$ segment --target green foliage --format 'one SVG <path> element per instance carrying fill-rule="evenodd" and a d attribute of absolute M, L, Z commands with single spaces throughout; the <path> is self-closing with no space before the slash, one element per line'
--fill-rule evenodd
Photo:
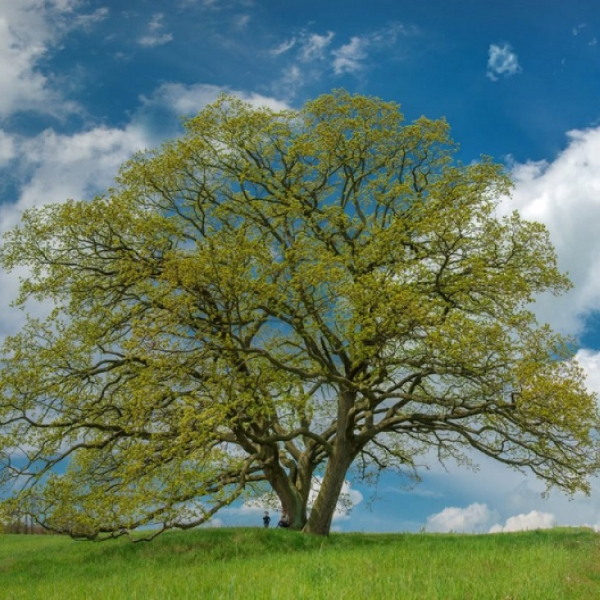
<path fill-rule="evenodd" d="M 344 598 L 351 600 L 391 598 L 401 595 L 409 600 L 484 598 L 502 600 L 509 598 L 535 600 L 589 599 L 600 596 L 600 550 L 598 535 L 589 530 L 554 530 L 479 536 L 415 534 L 333 534 L 326 539 L 302 535 L 291 531 L 225 530 L 168 533 L 151 544 L 142 545 L 116 541 L 106 544 L 79 544 L 61 536 L 0 536 L 0 573 L 3 597 L 9 600 L 107 599 L 144 598 L 151 600 L 201 598 L 212 599 L 244 597 L 253 600 L 277 598 L 330 600 Z"/>
<path fill-rule="evenodd" d="M 497 199 L 511 187 L 501 167 L 486 158 L 467 166 L 455 161 L 447 123 L 423 118 L 406 125 L 397 105 L 339 91 L 310 102 L 302 110 L 275 113 L 225 96 L 186 123 L 186 135 L 155 150 L 137 155 L 124 165 L 113 189 L 91 201 L 70 201 L 25 212 L 21 225 L 7 235 L 0 256 L 4 269 L 28 268 L 17 305 L 34 298 L 55 308 L 45 321 L 33 319 L 4 345 L 0 389 L 0 456 L 4 457 L 3 481 L 16 486 L 4 510 L 32 514 L 45 526 L 77 536 L 120 535 L 148 523 L 163 528 L 196 526 L 239 497 L 271 488 L 291 515 L 293 527 L 326 534 L 349 468 L 365 476 L 390 467 L 410 473 L 429 451 L 466 460 L 473 448 L 517 468 L 530 468 L 547 483 L 571 492 L 587 489 L 587 477 L 597 467 L 597 409 L 565 340 L 537 322 L 528 307 L 536 293 L 565 291 L 570 283 L 558 270 L 545 227 L 513 215 L 497 218 Z M 320 491 L 309 515 L 309 501 L 316 474 L 323 476 Z M 68 462 L 65 473 L 54 468 Z"/>

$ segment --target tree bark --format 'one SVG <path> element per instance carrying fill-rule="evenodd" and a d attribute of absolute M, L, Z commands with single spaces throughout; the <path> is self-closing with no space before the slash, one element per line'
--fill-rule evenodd
<path fill-rule="evenodd" d="M 328 535 L 330 531 L 332 521 L 340 494 L 342 490 L 346 477 L 346 473 L 352 462 L 352 454 L 348 448 L 345 451 L 337 453 L 329 460 L 316 501 L 311 511 L 307 522 L 303 530 L 304 532 L 317 535 Z"/>
<path fill-rule="evenodd" d="M 266 473 L 267 477 L 272 488 L 277 495 L 281 504 L 281 508 L 288 513 L 291 529 L 301 530 L 305 525 L 307 521 L 307 512 L 306 507 L 308 499 L 303 497 L 290 480 L 284 469 L 279 464 L 277 467 L 269 469 Z"/>
<path fill-rule="evenodd" d="M 355 457 L 354 445 L 352 439 L 352 430 L 348 421 L 348 414 L 355 400 L 355 392 L 340 392 L 338 399 L 338 415 L 336 436 L 332 454 L 329 459 L 317 498 L 303 531 L 307 533 L 319 535 L 328 535 L 330 530 L 337 503 L 344 484 L 347 472 Z"/>

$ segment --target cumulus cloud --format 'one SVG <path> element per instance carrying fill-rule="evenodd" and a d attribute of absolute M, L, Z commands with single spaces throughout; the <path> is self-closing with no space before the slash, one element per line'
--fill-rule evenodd
<path fill-rule="evenodd" d="M 90 14 L 78 13 L 77 9 L 80 4 L 79 0 L 0 0 L 0 86 L 2 90 L 0 97 L 0 118 L 5 117 L 16 111 L 23 110 L 36 110 L 48 113 L 61 113 L 75 109 L 75 104 L 65 102 L 59 89 L 54 89 L 50 83 L 48 74 L 43 72 L 40 66 L 53 48 L 57 47 L 68 33 L 75 29 L 88 29 L 94 24 L 106 18 L 109 10 L 101 8 Z"/>
<path fill-rule="evenodd" d="M 217 98 L 222 91 L 228 91 L 255 105 L 270 106 L 275 109 L 283 109 L 288 107 L 275 99 L 251 93 L 220 88 L 216 86 L 165 84 L 149 99 L 143 99 L 141 111 L 137 113 L 129 124 L 122 128 L 96 127 L 70 134 L 62 134 L 50 129 L 29 138 L 5 132 L 0 127 L 0 169 L 4 182 L 10 182 L 10 190 L 5 192 L 0 208 L 0 235 L 18 224 L 23 211 L 32 207 L 50 203 L 64 202 L 68 198 L 87 199 L 107 189 L 112 183 L 120 165 L 138 150 L 156 146 L 158 142 L 144 121 L 142 112 L 150 107 L 166 109 L 178 115 L 192 115 Z M 26 275 L 23 271 L 0 274 L 0 301 L 5 308 L 0 313 L 0 337 L 16 332 L 22 325 L 24 317 L 22 311 L 7 308 L 17 294 L 19 286 L 19 276 Z M 31 313 L 40 316 L 45 313 L 40 307 L 31 307 Z"/>
<path fill-rule="evenodd" d="M 507 518 L 504 525 L 497 522 L 490 527 L 491 522 L 498 521 L 498 511 L 491 510 L 486 503 L 473 503 L 465 508 L 449 507 L 427 518 L 426 531 L 444 533 L 450 532 L 461 533 L 488 533 L 511 532 L 551 528 L 555 526 L 557 522 L 555 515 L 551 513 L 535 510 Z"/>
<path fill-rule="evenodd" d="M 553 528 L 556 524 L 556 519 L 554 515 L 549 513 L 533 510 L 527 514 L 520 514 L 507 519 L 504 526 L 496 524 L 490 528 L 489 533 L 511 532 Z"/>
<path fill-rule="evenodd" d="M 1 130 L 0 131 L 0 167 L 4 166 L 7 162 L 16 156 L 14 137 Z"/>
<path fill-rule="evenodd" d="M 491 44 L 489 48 L 488 55 L 487 71 L 486 75 L 493 81 L 497 81 L 500 76 L 509 77 L 519 73 L 522 71 L 517 55 L 512 48 L 510 44 L 505 43 L 501 45 Z"/>
<path fill-rule="evenodd" d="M 20 150 L 32 169 L 32 174 L 28 181 L 22 188 L 19 204 L 24 208 L 38 204 L 63 201 L 67 197 L 77 198 L 89 196 L 110 184 L 120 164 L 145 145 L 147 140 L 143 131 L 133 126 L 124 129 L 100 127 L 70 135 L 64 135 L 48 130 L 32 139 L 24 140 L 21 144 Z"/>
<path fill-rule="evenodd" d="M 425 529 L 430 532 L 436 532 L 440 533 L 451 532 L 461 533 L 482 532 L 488 529 L 490 523 L 498 517 L 495 511 L 490 510 L 487 504 L 473 503 L 465 508 L 453 507 L 448 507 L 439 512 L 428 517 Z"/>
<path fill-rule="evenodd" d="M 574 284 L 574 289 L 562 297 L 544 296 L 538 299 L 535 309 L 539 319 L 550 324 L 557 330 L 572 335 L 580 335 L 588 317 L 600 308 L 600 237 L 597 231 L 597 225 L 600 221 L 600 127 L 589 129 L 568 132 L 568 145 L 552 162 L 540 161 L 512 165 L 512 175 L 515 185 L 512 196 L 503 200 L 499 210 L 506 213 L 516 209 L 524 218 L 542 222 L 547 226 L 553 244 L 557 251 L 559 268 L 568 273 Z"/>
<path fill-rule="evenodd" d="M 100 127 L 70 135 L 62 135 L 50 130 L 31 138 L 21 138 L 0 133 L 0 164 L 4 155 L 17 160 L 20 166 L 19 179 L 13 183 L 16 190 L 13 200 L 0 204 L 0 235 L 18 224 L 23 210 L 48 203 L 63 202 L 69 198 L 82 199 L 92 197 L 112 184 L 119 166 L 135 152 L 149 145 L 145 131 L 133 124 L 123 129 Z M 25 318 L 21 310 L 7 308 L 15 298 L 19 287 L 19 277 L 27 274 L 23 269 L 9 273 L 0 272 L 0 301 L 4 307 L 0 314 L 0 336 L 15 333 L 22 325 Z M 48 312 L 42 307 L 35 305 L 27 308 L 34 315 L 40 316 Z M 5 169 L 3 176 L 9 177 Z"/>
<path fill-rule="evenodd" d="M 586 349 L 580 349 L 577 353 L 575 358 L 586 374 L 586 385 L 589 391 L 596 393 L 600 399 L 600 352 L 597 352 Z"/>
<path fill-rule="evenodd" d="M 16 182 L 17 192 L 13 202 L 5 202 L 0 205 L 0 234 L 17 225 L 23 210 L 44 204 L 62 202 L 69 198 L 88 198 L 111 184 L 120 164 L 148 143 L 148 139 L 142 129 L 132 125 L 124 129 L 100 127 L 70 135 L 59 134 L 49 129 L 32 138 L 21 138 L 0 132 L 0 160 L 3 155 L 18 159 L 20 166 L 20 180 Z"/>
<path fill-rule="evenodd" d="M 0 6 L 0 82 L 3 92 L 0 98 L 0 116 L 5 116 L 17 108 L 34 107 L 41 104 L 40 99 L 48 98 L 50 93 L 45 76 L 36 69 L 37 65 L 57 36 L 56 28 L 48 20 L 48 14 L 38 2 L 9 3 L 4 1 Z"/>
<path fill-rule="evenodd" d="M 426 461 L 430 466 L 422 481 L 431 488 L 443 491 L 444 497 L 464 496 L 465 490 L 471 490 L 474 501 L 497 510 L 498 516 L 479 526 L 475 531 L 484 533 L 497 524 L 504 526 L 507 518 L 516 515 L 526 515 L 533 510 L 543 513 L 554 515 L 556 525 L 579 527 L 589 525 L 600 530 L 600 476 L 591 477 L 591 493 L 589 497 L 580 491 L 571 497 L 557 489 L 547 490 L 545 484 L 529 472 L 521 472 L 510 469 L 504 464 L 472 451 L 468 458 L 481 466 L 475 473 L 453 462 L 446 463 L 445 468 L 438 464 L 434 452 L 427 456 Z M 599 364 L 600 357 L 596 357 L 594 352 L 585 351 L 596 360 L 587 364 L 590 369 Z M 598 389 L 593 381 L 587 383 L 590 389 Z M 598 381 L 598 370 L 595 375 Z"/>
<path fill-rule="evenodd" d="M 289 108 L 286 103 L 275 98 L 238 90 L 234 90 L 228 87 L 205 84 L 198 84 L 188 85 L 177 83 L 164 83 L 149 98 L 141 97 L 145 107 L 160 105 L 168 109 L 178 115 L 187 116 L 195 115 L 208 104 L 213 102 L 223 93 L 231 94 L 255 106 L 262 106 L 277 110 L 283 110 Z"/>

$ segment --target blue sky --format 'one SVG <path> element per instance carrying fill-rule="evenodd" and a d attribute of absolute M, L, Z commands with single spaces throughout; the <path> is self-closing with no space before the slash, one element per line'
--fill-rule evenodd
<path fill-rule="evenodd" d="M 600 390 L 600 235 L 600 8 L 594 0 L 506 0 L 500 4 L 475 0 L 404 2 L 396 0 L 305 0 L 301 2 L 255 0 L 0 0 L 0 233 L 16 225 L 23 209 L 70 198 L 87 198 L 109 186 L 119 165 L 137 150 L 153 147 L 179 132 L 180 117 L 194 114 L 224 90 L 258 105 L 298 108 L 308 99 L 338 87 L 399 102 L 409 121 L 423 114 L 431 118 L 446 117 L 461 148 L 461 158 L 468 162 L 485 153 L 506 164 L 516 182 L 513 197 L 501 200 L 500 213 L 518 208 L 525 217 L 542 221 L 549 227 L 562 269 L 569 271 L 576 288 L 563 298 L 540 298 L 535 310 L 540 320 L 579 340 L 578 359 L 588 374 L 590 389 Z M 334 525 L 342 530 L 407 531 L 486 531 L 558 524 L 600 526 L 600 481 L 594 480 L 592 497 L 569 500 L 558 492 L 541 499 L 543 484 L 484 459 L 477 473 L 449 463 L 445 468 L 432 461 L 420 484 L 408 491 L 394 475 L 383 476 L 376 490 L 353 484 L 347 490 L 355 506 L 350 515 L 339 514 Z M 0 273 L 0 338 L 17 329 L 24 318 L 7 307 L 18 287 L 18 274 Z M 260 507 L 241 506 L 226 510 L 219 518 L 222 524 L 260 524 Z M 380 499 L 369 506 L 374 492 Z"/>

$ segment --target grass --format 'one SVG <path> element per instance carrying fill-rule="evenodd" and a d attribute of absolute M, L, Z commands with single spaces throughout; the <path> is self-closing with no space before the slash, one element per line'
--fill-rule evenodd
<path fill-rule="evenodd" d="M 507 600 L 528 599 L 600 599 L 600 536 L 587 529 L 559 529 L 519 533 L 475 536 L 444 534 L 333 534 L 325 539 L 282 530 L 243 529 L 216 529 L 164 534 L 151 543 L 133 544 L 125 539 L 100 543 L 76 542 L 61 536 L 0 535 L 0 596 L 5 600 L 136 599 L 150 600 L 191 599 L 256 599 L 357 600 L 390 598 L 413 599 Z"/>

